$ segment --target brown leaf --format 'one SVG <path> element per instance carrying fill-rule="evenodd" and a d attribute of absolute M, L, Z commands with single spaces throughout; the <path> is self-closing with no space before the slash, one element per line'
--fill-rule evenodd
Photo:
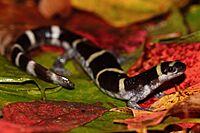
<path fill-rule="evenodd" d="M 42 16 L 38 10 L 37 6 L 26 6 L 22 4 L 16 5 L 18 4 L 7 4 L 0 2 L 0 8 L 1 8 L 0 12 L 1 18 L 0 17 L 1 24 L 10 25 L 10 24 L 23 25 L 37 25 L 35 26 L 44 25 L 48 25 L 58 23 L 58 21 L 56 20 L 52 20 L 46 19 Z"/>
<path fill-rule="evenodd" d="M 200 93 L 199 93 L 197 94 L 196 94 L 192 96 L 191 96 L 186 100 L 182 102 L 178 103 L 172 108 L 168 111 L 168 115 L 174 116 L 182 118 L 199 118 L 200 116 Z"/>
<path fill-rule="evenodd" d="M 139 110 L 131 109 L 135 118 L 133 118 L 122 120 L 114 120 L 114 122 L 119 123 L 127 124 L 127 128 L 131 130 L 137 130 L 148 127 L 149 126 L 151 126 L 159 124 L 165 116 L 166 115 L 166 111 L 158 112 L 152 112 Z"/>
<path fill-rule="evenodd" d="M 200 132 L 200 124 L 195 125 L 197 126 L 192 127 L 191 131 L 192 133 L 196 133 Z"/>
<path fill-rule="evenodd" d="M 59 2 L 56 0 L 41 0 L 39 4 L 39 8 L 38 6 L 40 12 L 44 17 L 49 18 L 53 17 L 53 16 L 58 14 L 64 17 L 70 16 L 68 15 L 71 13 L 71 9 L 70 0 L 59 0 Z"/>
<path fill-rule="evenodd" d="M 13 103 L 8 105 L 3 108 L 3 120 L 20 125 L 21 125 L 26 129 L 31 129 L 33 133 L 34 132 L 59 132 L 66 131 L 84 124 L 94 119 L 103 114 L 106 110 L 106 109 L 99 105 L 93 104 L 89 104 L 77 103 L 61 101 L 36 101 L 34 102 L 21 102 Z"/>
<path fill-rule="evenodd" d="M 200 86 L 198 83 L 197 85 L 189 87 L 184 90 L 179 90 L 181 91 L 170 94 L 164 96 L 152 104 L 151 107 L 156 109 L 157 111 L 162 110 L 170 109 L 172 107 L 179 102 L 181 102 L 189 98 L 189 96 L 200 93 Z"/>

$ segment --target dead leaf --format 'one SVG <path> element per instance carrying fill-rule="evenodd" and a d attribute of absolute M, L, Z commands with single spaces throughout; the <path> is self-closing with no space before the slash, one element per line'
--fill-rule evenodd
<path fill-rule="evenodd" d="M 165 111 L 155 112 L 142 111 L 140 110 L 131 109 L 133 113 L 134 118 L 131 118 L 123 120 L 114 120 L 114 122 L 124 124 L 126 124 L 128 129 L 133 131 L 138 131 L 138 130 L 154 126 L 158 126 L 163 120 L 170 116 L 171 117 L 176 117 L 180 118 L 180 122 L 177 121 L 177 118 L 174 122 L 172 121 L 164 126 L 166 126 L 166 127 L 172 124 L 177 124 L 182 127 L 185 128 L 190 128 L 197 124 L 194 122 L 181 121 L 181 119 L 192 118 L 199 118 L 200 114 L 200 93 L 189 97 L 188 99 L 183 101 L 176 104 L 171 108 Z"/>
<path fill-rule="evenodd" d="M 120 112 L 129 113 L 133 113 L 132 110 L 131 108 L 127 107 L 120 107 L 116 108 L 113 108 L 108 111 L 115 112 Z M 133 115 L 134 115 L 135 114 L 133 114 Z"/>
<path fill-rule="evenodd" d="M 200 124 L 195 125 L 194 127 L 192 127 L 191 131 L 192 133 L 196 133 L 200 132 Z"/>
<path fill-rule="evenodd" d="M 0 18 L 1 24 L 8 25 L 18 25 L 22 26 L 31 25 L 38 26 L 45 25 L 49 25 L 61 23 L 57 20 L 52 20 L 54 19 L 48 20 L 50 19 L 45 19 L 40 13 L 37 6 L 26 6 L 22 4 L 9 4 L 0 2 L 0 6 L 1 10 L 0 9 L 0 14 L 2 17 Z"/>
<path fill-rule="evenodd" d="M 169 108 L 168 115 L 173 116 L 175 116 L 183 119 L 184 118 L 199 118 L 200 116 L 200 93 L 196 94 L 191 96 L 187 99 L 182 102 L 180 102 L 175 105 L 170 109 Z"/>
<path fill-rule="evenodd" d="M 135 117 L 136 118 L 132 118 L 123 120 L 114 120 L 114 122 L 119 123 L 127 124 L 127 128 L 130 130 L 135 130 L 137 131 L 141 129 L 146 128 L 149 126 L 151 126 L 159 124 L 165 116 L 166 115 L 166 111 L 158 112 L 153 112 L 137 110 L 131 109 Z"/>
<path fill-rule="evenodd" d="M 179 92 L 177 92 L 170 94 L 164 96 L 151 105 L 151 107 L 156 109 L 156 111 L 169 109 L 179 102 L 181 102 L 189 98 L 189 96 L 193 96 L 192 95 L 200 93 L 200 86 L 199 84 L 194 86 L 189 87 L 184 90 L 182 90 Z"/>

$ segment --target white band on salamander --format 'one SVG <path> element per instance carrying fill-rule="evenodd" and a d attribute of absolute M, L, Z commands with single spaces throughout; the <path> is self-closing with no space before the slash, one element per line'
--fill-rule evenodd
<path fill-rule="evenodd" d="M 16 57 L 15 60 L 15 65 L 19 67 L 19 60 L 21 56 L 22 54 L 23 56 L 23 52 L 19 52 Z"/>
<path fill-rule="evenodd" d="M 52 31 L 51 36 L 52 40 L 51 38 L 51 43 L 57 46 L 60 46 L 60 42 L 59 38 L 61 34 L 61 30 L 59 26 L 54 26 L 56 25 L 52 26 L 51 27 L 51 33 Z"/>
<path fill-rule="evenodd" d="M 99 56 L 100 56 L 106 52 L 105 50 L 101 50 L 101 51 L 96 52 L 89 56 L 89 58 L 85 61 L 89 64 L 88 65 L 95 59 Z"/>
<path fill-rule="evenodd" d="M 123 78 L 119 80 L 119 89 L 120 93 L 124 94 L 125 93 L 126 93 L 124 82 L 125 78 Z"/>
<path fill-rule="evenodd" d="M 29 61 L 26 68 L 26 71 L 30 74 L 34 76 L 37 76 L 35 72 L 35 64 L 37 64 L 33 61 Z"/>
<path fill-rule="evenodd" d="M 102 70 L 97 73 L 96 79 L 96 83 L 99 87 L 99 83 L 98 79 L 101 74 L 107 71 L 110 71 L 120 73 L 122 74 L 125 73 L 124 71 L 116 68 L 106 68 Z"/>
<path fill-rule="evenodd" d="M 24 50 L 21 45 L 16 43 L 16 45 L 15 43 L 12 47 L 12 51 L 16 48 L 17 48 L 21 51 L 25 51 Z"/>
<path fill-rule="evenodd" d="M 160 76 L 162 75 L 161 66 L 161 64 L 158 64 L 156 67 L 157 75 Z"/>
<path fill-rule="evenodd" d="M 86 38 L 81 38 L 83 39 L 78 39 L 72 42 L 72 45 L 75 50 L 77 46 L 80 42 L 83 42 L 87 40 Z"/>
<path fill-rule="evenodd" d="M 35 46 L 33 45 L 36 44 L 36 41 L 34 33 L 30 30 L 27 30 L 25 33 L 29 39 L 31 46 Z"/>

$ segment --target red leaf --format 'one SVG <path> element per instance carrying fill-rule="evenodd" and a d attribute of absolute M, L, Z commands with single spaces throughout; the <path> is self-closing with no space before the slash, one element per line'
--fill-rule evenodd
<path fill-rule="evenodd" d="M 141 28 L 137 26 L 137 27 L 133 25 L 127 27 L 117 28 L 111 26 L 104 21 L 93 14 L 92 13 L 76 11 L 70 19 L 65 25 L 70 29 L 73 31 L 78 32 L 97 43 L 96 45 L 102 48 L 108 49 L 112 51 L 119 52 L 132 52 L 142 44 L 145 40 L 147 35 L 146 31 Z"/>
<path fill-rule="evenodd" d="M 5 120 L 16 124 L 21 125 L 26 129 L 31 129 L 33 133 L 34 132 L 58 132 L 67 131 L 80 125 L 82 125 L 94 119 L 103 114 L 106 110 L 106 109 L 101 106 L 93 104 L 74 103 L 70 102 L 60 101 L 36 101 L 34 102 L 21 102 L 13 103 L 8 105 L 3 108 L 3 120 Z"/>
<path fill-rule="evenodd" d="M 139 63 L 135 64 L 138 66 L 132 66 L 132 68 L 130 68 L 128 73 L 130 77 L 135 75 L 135 74 L 148 69 L 162 61 L 166 61 L 179 60 L 185 63 L 187 67 L 185 74 L 186 75 L 186 79 L 181 83 L 179 87 L 180 89 L 184 89 L 191 86 L 197 85 L 200 81 L 200 69 L 199 71 L 200 65 L 200 43 L 184 44 L 158 44 L 160 43 L 154 44 L 148 43 L 145 48 L 144 55 L 141 59 L 140 57 Z M 171 87 L 174 87 L 174 84 L 170 83 L 167 85 L 172 88 L 170 89 L 165 92 L 167 94 L 177 91 L 178 90 Z M 149 102 L 146 104 L 145 105 L 146 102 L 142 105 L 149 106 Z"/>
<path fill-rule="evenodd" d="M 200 43 L 186 44 L 161 44 L 157 43 L 159 44 L 147 44 L 146 48 L 147 47 L 145 55 L 143 58 L 143 61 L 141 67 L 140 65 L 140 69 L 144 68 L 146 70 L 162 61 L 179 60 L 183 62 L 187 65 L 187 68 L 185 73 L 187 78 L 186 79 L 181 85 L 182 88 L 185 88 L 199 83 L 200 79 L 200 73 L 199 69 L 200 65 Z M 130 69 L 129 72 L 130 77 L 135 71 L 134 69 Z"/>
<path fill-rule="evenodd" d="M 179 125 L 181 127 L 186 128 L 184 129 L 188 128 L 191 128 L 195 126 L 197 124 L 195 123 L 186 122 L 184 123 L 176 124 Z"/>
<path fill-rule="evenodd" d="M 25 129 L 23 126 L 14 124 L 14 123 L 9 122 L 5 120 L 0 120 L 0 129 L 1 133 L 31 133 L 31 130 L 29 129 Z"/>
<path fill-rule="evenodd" d="M 200 132 L 200 124 L 196 124 L 193 128 L 192 126 L 191 132 L 196 133 Z"/>

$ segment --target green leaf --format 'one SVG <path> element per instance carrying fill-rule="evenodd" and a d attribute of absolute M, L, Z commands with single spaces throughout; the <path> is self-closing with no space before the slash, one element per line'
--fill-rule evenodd
<path fill-rule="evenodd" d="M 1 99 L 0 106 L 1 106 L 9 102 L 23 101 L 38 100 L 43 99 L 45 98 L 45 94 L 52 93 L 59 90 L 60 88 L 61 87 L 44 81 L 34 77 L 30 75 L 25 72 L 14 66 L 7 60 L 2 56 L 0 56 L 0 72 L 1 70 L 0 79 L 0 94 L 1 92 L 0 99 Z"/>
<path fill-rule="evenodd" d="M 77 67 L 75 67 L 73 61 L 68 62 L 66 66 L 66 68 L 70 70 L 72 74 L 69 78 L 76 84 L 76 88 L 73 90 L 68 90 L 61 87 L 56 87 L 58 86 L 43 81 L 29 75 L 22 71 L 18 68 L 14 66 L 4 58 L 5 57 L 0 56 L 0 71 L 2 71 L 1 75 L 0 76 L 1 80 L 0 85 L 3 85 L 1 89 L 3 91 L 17 95 L 36 95 L 41 94 L 41 91 L 45 91 L 46 97 L 46 98 L 50 100 L 54 99 L 59 100 L 64 100 L 82 102 L 92 102 L 90 103 L 98 102 L 102 102 L 108 107 L 109 102 L 116 106 L 125 106 L 125 102 L 112 98 L 101 92 L 91 79 L 84 73 L 80 72 L 82 71 L 77 71 Z M 41 55 L 36 58 L 37 62 L 40 63 L 45 66 L 48 66 L 53 63 L 54 59 L 56 59 L 57 55 L 58 54 L 50 53 L 46 53 Z M 23 86 L 26 85 L 28 86 Z M 28 89 L 25 88 L 27 87 Z M 11 88 L 13 89 L 8 89 Z"/>
<path fill-rule="evenodd" d="M 146 27 L 148 31 L 149 35 L 149 37 L 153 38 L 152 42 L 157 42 L 162 39 L 167 38 L 174 38 L 174 34 L 175 36 L 176 37 L 181 35 L 185 35 L 187 33 L 187 29 L 184 23 L 183 18 L 183 17 L 179 11 L 175 6 L 173 9 L 172 7 L 170 14 L 166 20 L 162 21 L 158 24 L 157 25 L 149 26 Z M 173 37 L 172 35 L 173 33 Z"/>
<path fill-rule="evenodd" d="M 90 102 L 88 103 L 100 102 L 104 103 L 105 106 L 110 107 L 108 104 L 111 103 L 115 106 L 125 106 L 125 102 L 110 97 L 100 91 L 94 83 L 87 75 L 82 73 L 81 71 L 77 71 L 77 69 L 74 65 L 73 61 L 68 62 L 66 66 L 72 73 L 72 76 L 69 78 L 76 84 L 76 88 L 73 90 L 68 90 L 46 82 L 31 76 L 22 71 L 18 68 L 14 66 L 4 58 L 0 57 L 1 62 L 0 63 L 0 71 L 2 71 L 2 74 L 0 75 L 1 81 L 0 83 L 2 92 L 7 92 L 4 94 L 10 94 L 15 95 L 20 97 L 21 96 L 31 95 L 35 96 L 35 94 L 38 99 L 38 95 L 41 95 L 42 91 L 45 91 L 46 97 L 49 100 L 64 100 L 82 102 Z M 49 66 L 54 60 L 52 59 L 56 59 L 57 55 L 57 54 L 50 53 L 46 53 L 41 55 L 36 58 L 37 62 L 38 62 L 45 66 Z M 15 100 L 17 101 L 21 99 L 20 98 Z M 43 93 L 42 98 L 44 98 L 44 94 Z M 36 99 L 33 97 L 31 97 L 31 99 Z M 7 72 L 5 72 L 5 69 L 7 69 Z"/>
<path fill-rule="evenodd" d="M 109 112 L 106 113 L 102 116 L 95 120 L 83 126 L 81 126 L 70 131 L 70 133 L 80 133 L 78 132 L 91 133 L 89 132 L 93 133 L 96 132 L 94 133 L 110 132 L 114 132 L 127 131 L 127 129 L 126 125 L 122 125 L 113 123 L 113 120 L 116 119 L 123 119 L 130 118 L 131 116 L 130 114 L 126 113 Z"/>
<path fill-rule="evenodd" d="M 195 31 L 200 30 L 200 6 L 198 5 L 194 5 L 190 7 L 189 10 L 186 15 L 186 20 L 189 26 L 190 30 L 190 31 L 194 32 Z"/>
<path fill-rule="evenodd" d="M 76 67 L 74 67 L 74 63 L 75 62 L 72 61 L 68 62 L 66 67 L 70 70 L 72 74 L 70 78 L 73 83 L 74 81 L 75 85 L 75 89 L 73 90 L 61 89 L 55 93 L 47 94 L 47 99 L 51 99 L 62 100 L 64 99 L 68 101 L 84 102 L 89 103 L 99 102 L 104 103 L 104 105 L 107 107 L 111 107 L 107 105 L 110 103 L 111 103 L 116 106 L 125 106 L 125 104 L 124 102 L 110 97 L 100 91 L 99 89 L 91 79 L 84 73 L 80 71 L 79 70 L 78 72 Z"/>
<path fill-rule="evenodd" d="M 24 101 L 28 101 L 37 100 L 41 99 L 41 87 L 45 91 L 45 95 L 47 100 L 57 100 L 77 102 L 91 103 L 95 103 L 99 102 L 103 104 L 104 107 L 108 108 L 124 106 L 127 104 L 123 101 L 119 100 L 106 95 L 106 94 L 102 93 L 92 80 L 87 76 L 87 74 L 80 70 L 80 66 L 73 61 L 69 61 L 65 67 L 73 74 L 69 77 L 76 85 L 74 90 L 68 90 L 45 82 L 31 76 L 22 71 L 16 67 L 12 66 L 12 64 L 2 57 L 0 57 L 1 62 L 0 69 L 1 71 L 5 71 L 5 68 L 10 71 L 8 75 L 4 73 L 4 77 L 1 78 L 5 81 L 7 80 L 3 78 L 8 78 L 12 79 L 12 82 L 3 82 L 5 83 L 0 82 L 0 94 L 1 92 L 0 98 L 1 102 L 0 103 L 2 105 L 9 102 Z M 122 113 L 118 113 L 108 112 L 103 116 L 85 125 L 72 130 L 71 132 L 77 132 L 81 131 L 90 132 L 94 132 L 113 131 L 113 130 L 117 131 L 126 130 L 126 126 L 117 124 L 117 125 L 112 122 L 115 119 L 123 119 L 131 117 L 131 114 Z M 45 53 L 40 55 L 35 58 L 37 62 L 49 68 L 57 57 L 58 55 L 54 53 Z M 2 68 L 3 63 L 7 67 Z M 18 80 L 22 77 L 23 80 Z M 15 77 L 18 72 L 17 78 Z"/>
<path fill-rule="evenodd" d="M 18 83 L 29 82 L 27 81 L 31 82 L 35 82 L 38 86 L 42 88 L 43 87 L 45 86 L 47 88 L 51 88 L 55 87 L 55 85 L 45 82 L 28 74 L 25 72 L 14 66 L 7 60 L 2 56 L 0 56 L 0 72 L 1 70 L 0 79 L 0 83 Z"/>
<path fill-rule="evenodd" d="M 190 34 L 184 35 L 180 37 L 169 39 L 161 39 L 160 42 L 163 43 L 193 43 L 200 42 L 200 31 L 196 31 L 198 32 L 194 32 Z"/>

